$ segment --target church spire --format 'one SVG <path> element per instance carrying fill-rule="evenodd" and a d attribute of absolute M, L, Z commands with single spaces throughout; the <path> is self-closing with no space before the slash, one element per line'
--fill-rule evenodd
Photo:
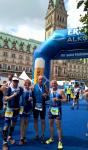
<path fill-rule="evenodd" d="M 67 12 L 65 8 L 64 0 L 49 0 L 48 8 L 47 13 L 45 19 L 45 38 L 47 38 L 51 35 L 53 31 L 59 29 L 63 28 L 67 28 Z"/>

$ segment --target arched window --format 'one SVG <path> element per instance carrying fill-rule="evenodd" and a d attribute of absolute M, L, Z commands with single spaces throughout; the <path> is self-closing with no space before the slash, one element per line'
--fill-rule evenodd
<path fill-rule="evenodd" d="M 16 71 L 18 71 L 18 67 L 16 65 Z"/>
<path fill-rule="evenodd" d="M 28 44 L 27 47 L 27 51 L 30 51 L 31 45 L 32 44 Z"/>
<path fill-rule="evenodd" d="M 22 51 L 24 50 L 24 42 L 21 42 L 19 46 L 19 50 Z"/>
<path fill-rule="evenodd" d="M 16 41 L 13 41 L 12 44 L 12 49 L 15 50 L 16 50 Z"/>
<path fill-rule="evenodd" d="M 10 70 L 10 66 L 8 66 L 8 70 Z"/>
<path fill-rule="evenodd" d="M 33 49 L 34 50 L 38 47 L 36 46 L 34 46 Z"/>
<path fill-rule="evenodd" d="M 19 55 L 19 59 L 23 59 L 23 56 L 21 55 Z"/>
<path fill-rule="evenodd" d="M 2 65 L 0 63 L 0 68 L 2 68 Z"/>
<path fill-rule="evenodd" d="M 5 40 L 4 38 L 4 43 L 3 48 L 7 48 L 5 49 L 9 48 L 8 43 L 7 37 Z"/>

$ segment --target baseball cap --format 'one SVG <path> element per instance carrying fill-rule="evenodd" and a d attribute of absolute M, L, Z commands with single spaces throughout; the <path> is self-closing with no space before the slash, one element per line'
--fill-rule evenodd
<path fill-rule="evenodd" d="M 13 76 L 12 81 L 18 81 L 20 80 L 16 77 L 14 77 Z"/>

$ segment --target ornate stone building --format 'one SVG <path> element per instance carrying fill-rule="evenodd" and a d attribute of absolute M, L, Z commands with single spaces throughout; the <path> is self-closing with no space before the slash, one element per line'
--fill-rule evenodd
<path fill-rule="evenodd" d="M 28 40 L 20 38 L 7 34 L 0 32 L 0 75 L 6 76 L 9 75 L 7 74 L 11 72 L 13 73 L 17 73 L 18 75 L 22 73 L 23 70 L 25 70 L 28 75 L 31 76 L 32 68 L 33 51 L 40 45 L 40 42 L 35 40 L 30 39 Z"/>
<path fill-rule="evenodd" d="M 58 80 L 63 80 L 78 79 L 78 80 L 83 79 L 88 79 L 88 67 L 87 69 L 88 62 L 84 63 L 85 59 L 84 61 L 76 60 L 63 60 L 65 61 L 59 60 L 53 60 L 55 61 L 51 61 L 51 78 L 56 78 Z M 47 13 L 45 19 L 45 37 L 46 39 L 51 35 L 54 30 L 58 29 L 62 29 L 67 28 L 67 12 L 65 8 L 64 0 L 49 0 L 48 8 Z"/>
<path fill-rule="evenodd" d="M 65 0 L 49 0 L 48 10 L 47 11 L 45 19 L 45 37 L 46 39 L 50 36 L 53 31 L 58 29 L 67 28 L 67 12 L 65 8 L 64 1 Z"/>

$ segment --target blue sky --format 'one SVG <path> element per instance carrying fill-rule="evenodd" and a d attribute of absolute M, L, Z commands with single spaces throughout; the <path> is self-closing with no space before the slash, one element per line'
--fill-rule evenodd
<path fill-rule="evenodd" d="M 20 37 L 28 39 L 30 38 L 43 41 L 45 37 L 45 18 L 49 0 L 0 0 L 0 31 L 15 35 Z M 80 16 L 80 12 L 82 12 L 82 8 L 79 10 L 76 9 L 76 0 L 65 0 L 65 3 L 66 9 L 68 12 L 68 27 L 70 27 L 75 28 L 81 25 L 79 21 Z"/>

